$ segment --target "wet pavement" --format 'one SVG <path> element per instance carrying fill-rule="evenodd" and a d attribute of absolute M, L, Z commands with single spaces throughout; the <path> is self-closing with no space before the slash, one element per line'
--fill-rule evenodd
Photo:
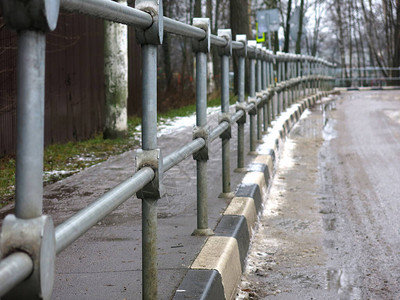
<path fill-rule="evenodd" d="M 400 91 L 395 91 L 345 92 L 334 102 L 325 106 L 317 106 L 293 128 L 281 150 L 277 170 L 250 251 L 246 271 L 243 276 L 237 299 L 400 299 L 400 168 Z"/>

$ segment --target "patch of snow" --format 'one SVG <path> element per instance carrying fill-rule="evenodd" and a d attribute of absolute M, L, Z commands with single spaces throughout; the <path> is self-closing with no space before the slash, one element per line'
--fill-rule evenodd
<path fill-rule="evenodd" d="M 46 171 L 44 172 L 44 176 L 52 176 L 67 175 L 76 173 L 80 171 L 81 170 L 54 170 L 52 171 Z"/>
<path fill-rule="evenodd" d="M 194 113 L 183 117 L 179 116 L 171 118 L 160 118 L 161 124 L 158 124 L 157 133 L 157 137 L 160 137 L 164 135 L 168 135 L 174 133 L 180 132 L 184 130 L 188 127 L 193 127 L 196 123 L 196 114 Z M 207 115 L 211 115 L 220 111 L 220 107 L 216 106 L 217 107 L 207 107 Z M 141 129 L 141 125 L 139 125 L 134 128 L 140 136 Z"/>

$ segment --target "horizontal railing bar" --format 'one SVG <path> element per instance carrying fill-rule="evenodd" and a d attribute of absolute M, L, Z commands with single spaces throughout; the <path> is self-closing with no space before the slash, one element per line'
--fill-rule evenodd
<path fill-rule="evenodd" d="M 213 44 L 217 46 L 224 47 L 222 46 L 226 46 L 227 42 L 224 38 L 211 34 L 211 44 Z"/>
<path fill-rule="evenodd" d="M 4 296 L 8 292 L 28 277 L 33 271 L 33 262 L 30 256 L 23 252 L 16 252 L 4 258 L 0 262 L 0 297 Z"/>
<path fill-rule="evenodd" d="M 356 71 L 373 71 L 390 70 L 395 70 L 399 71 L 400 69 L 400 67 L 386 67 L 382 68 L 378 67 L 367 67 L 365 68 L 336 68 L 336 69 L 338 72 L 344 70 L 351 71 L 349 70 Z"/>
<path fill-rule="evenodd" d="M 146 167 L 137 171 L 134 175 L 106 193 L 94 202 L 58 226 L 56 228 L 56 248 L 57 254 L 63 250 L 92 227 L 132 196 L 154 178 L 155 174 L 152 168 Z"/>
<path fill-rule="evenodd" d="M 388 80 L 400 80 L 400 77 L 368 77 L 364 78 L 360 77 L 354 78 L 346 78 L 336 77 L 336 80 L 345 81 L 349 81 L 356 80 L 354 81 L 371 80 L 385 81 Z"/>
<path fill-rule="evenodd" d="M 221 123 L 212 130 L 209 136 L 209 138 L 210 142 L 214 141 L 217 138 L 226 130 L 229 128 L 229 123 L 226 121 L 222 121 Z"/>
<path fill-rule="evenodd" d="M 61 0 L 60 5 L 61 9 L 71 12 L 76 12 L 91 16 L 103 18 L 112 21 L 119 22 L 125 24 L 135 26 L 144 29 L 149 27 L 152 23 L 152 17 L 147 13 L 131 7 L 124 5 L 122 5 L 117 2 L 112 1 L 108 0 Z"/>
<path fill-rule="evenodd" d="M 255 108 L 256 104 L 252 103 L 248 104 L 250 105 L 247 105 L 246 109 L 247 111 L 251 110 Z"/>
<path fill-rule="evenodd" d="M 206 34 L 204 30 L 200 28 L 178 21 L 171 19 L 167 17 L 164 17 L 163 22 L 164 20 L 164 27 L 165 31 L 176 34 L 188 37 L 195 38 L 200 40 L 205 38 Z"/>
<path fill-rule="evenodd" d="M 244 47 L 244 43 L 235 41 L 232 41 L 232 48 L 235 49 L 243 49 Z"/>
<path fill-rule="evenodd" d="M 236 112 L 232 117 L 232 122 L 236 122 L 242 117 L 244 113 L 243 110 L 240 110 Z"/>
<path fill-rule="evenodd" d="M 163 163 L 164 171 L 166 171 L 178 164 L 189 156 L 198 151 L 203 147 L 205 146 L 205 142 L 203 138 L 197 138 L 188 144 L 164 158 Z"/>

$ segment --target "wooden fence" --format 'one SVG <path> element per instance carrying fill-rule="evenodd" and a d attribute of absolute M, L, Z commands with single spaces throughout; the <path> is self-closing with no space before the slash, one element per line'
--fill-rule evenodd
<path fill-rule="evenodd" d="M 46 56 L 45 123 L 45 144 L 58 143 L 88 139 L 102 130 L 103 125 L 104 97 L 103 63 L 103 50 L 104 34 L 103 20 L 91 17 L 61 12 L 56 30 L 47 35 Z M 0 22 L 0 156 L 15 154 L 16 130 L 16 34 L 5 27 L 1 17 Z M 129 88 L 128 113 L 132 115 L 137 113 L 141 109 L 140 50 L 134 39 L 134 30 L 129 29 Z"/>

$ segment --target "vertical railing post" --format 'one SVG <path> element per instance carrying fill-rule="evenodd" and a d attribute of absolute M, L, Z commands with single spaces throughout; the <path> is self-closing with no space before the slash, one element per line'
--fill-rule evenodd
<path fill-rule="evenodd" d="M 42 215 L 42 207 L 43 185 L 42 178 L 43 166 L 44 124 L 44 98 L 45 76 L 45 45 L 46 37 L 44 32 L 32 31 L 23 31 L 18 34 L 18 44 L 17 67 L 18 71 L 17 110 L 17 145 L 16 168 L 16 192 L 15 213 L 18 218 L 26 219 L 30 219 L 38 217 Z"/>
<path fill-rule="evenodd" d="M 262 85 L 262 58 L 263 60 L 262 53 L 262 48 L 261 44 L 257 44 L 257 48 L 256 49 L 257 53 L 256 64 L 256 98 L 260 98 L 262 97 L 261 93 Z M 262 142 L 262 108 L 261 110 L 262 101 L 259 106 L 257 108 L 257 140 L 258 142 Z"/>
<path fill-rule="evenodd" d="M 302 94 L 300 89 L 299 91 L 299 96 L 303 95 L 303 97 L 306 97 L 306 84 L 303 80 L 306 63 L 305 64 L 304 57 L 302 56 L 300 56 L 298 61 L 296 65 L 297 65 L 297 76 L 302 78 L 301 84 Z"/>
<path fill-rule="evenodd" d="M 311 64 L 310 57 L 308 57 L 306 58 L 307 64 L 307 77 L 308 75 L 307 83 L 306 88 L 307 86 L 307 96 L 311 94 L 311 82 L 310 78 L 311 74 Z"/>
<path fill-rule="evenodd" d="M 288 54 L 286 53 L 284 53 L 283 60 L 284 60 L 282 66 L 283 87 L 282 92 L 282 111 L 285 111 L 286 109 L 286 82 L 288 78 L 287 77 L 287 58 Z"/>
<path fill-rule="evenodd" d="M 42 215 L 43 205 L 43 169 L 44 135 L 45 91 L 45 62 L 46 32 L 54 30 L 57 24 L 59 12 L 59 1 L 55 0 L 28 1 L 20 0 L 2 0 L 1 6 L 5 22 L 9 27 L 17 31 L 17 117 L 15 199 L 15 215 L 8 215 L 4 220 L 0 237 L 0 258 L 4 258 L 15 252 L 25 252 L 31 257 L 33 264 L 33 269 L 30 276 L 6 294 L 5 298 L 10 299 L 50 299 L 54 280 L 55 266 L 55 235 L 53 222 L 50 216 Z"/>
<path fill-rule="evenodd" d="M 257 42 L 253 40 L 249 40 L 248 43 L 249 50 L 248 53 L 250 68 L 250 74 L 249 95 L 248 102 L 253 104 L 253 108 L 249 110 L 250 122 L 250 154 L 255 154 L 256 146 L 255 126 L 256 120 L 255 120 L 257 112 L 256 95 L 256 60 L 257 56 L 256 47 Z"/>
<path fill-rule="evenodd" d="M 316 76 L 315 67 L 315 61 L 313 57 L 311 61 L 311 65 L 312 81 L 312 86 L 311 91 L 312 89 L 312 94 L 315 94 L 316 89 L 315 74 Z"/>
<path fill-rule="evenodd" d="M 281 86 L 282 78 L 282 57 L 281 55 L 277 55 L 277 60 L 276 62 L 277 66 L 277 70 L 278 74 L 277 75 L 278 81 L 278 85 Z M 278 116 L 280 115 L 281 111 L 281 88 L 279 88 L 277 93 L 276 114 Z"/>
<path fill-rule="evenodd" d="M 271 81 L 270 79 L 271 88 L 274 88 L 275 88 L 277 83 L 277 79 L 275 71 L 277 67 L 276 66 L 276 55 L 273 54 L 271 50 L 270 71 Z M 274 94 L 271 99 L 270 104 L 271 102 L 271 123 L 274 119 L 275 121 L 275 110 L 276 112 L 275 105 L 275 99 L 277 94 L 274 89 Z"/>
<path fill-rule="evenodd" d="M 219 123 L 223 122 L 227 122 L 229 125 L 228 129 L 223 133 L 220 136 L 222 143 L 222 193 L 218 196 L 221 198 L 230 198 L 234 196 L 231 190 L 230 175 L 230 149 L 231 127 L 231 118 L 229 110 L 229 58 L 232 53 L 232 34 L 230 29 L 218 29 L 218 36 L 223 37 L 227 43 L 225 47 L 219 49 L 219 53 L 221 57 L 221 112 L 219 116 Z"/>
<path fill-rule="evenodd" d="M 296 64 L 297 66 L 297 60 L 298 56 L 296 54 L 294 57 L 293 55 L 291 66 L 292 64 L 292 78 L 296 78 L 297 80 L 300 78 L 298 78 Z M 300 89 L 301 85 L 301 81 L 300 83 L 295 84 L 292 89 L 291 94 L 291 104 L 293 104 L 295 100 L 296 91 Z"/>
<path fill-rule="evenodd" d="M 292 70 L 292 54 L 288 54 L 288 62 L 287 75 L 287 79 L 290 83 L 290 81 L 293 77 Z M 288 108 L 290 105 L 290 96 L 291 90 L 292 88 L 290 84 L 288 86 L 287 93 L 286 104 Z"/>
<path fill-rule="evenodd" d="M 193 158 L 196 160 L 197 178 L 197 227 L 193 234 L 194 235 L 206 236 L 214 234 L 213 232 L 208 226 L 208 197 L 207 174 L 207 162 L 209 158 L 208 149 L 208 145 L 209 131 L 207 123 L 207 55 L 210 51 L 210 22 L 208 18 L 193 18 L 193 25 L 206 31 L 206 38 L 199 41 L 194 39 L 192 42 L 193 49 L 196 54 L 196 126 L 193 133 L 193 139 L 202 138 L 205 140 L 205 146 L 197 152 L 193 154 Z"/>
<path fill-rule="evenodd" d="M 300 55 L 296 55 L 293 57 L 292 64 L 293 77 L 299 79 L 300 77 L 297 68 L 297 64 L 299 60 Z M 303 82 L 299 81 L 298 82 L 294 88 L 293 93 L 292 101 L 293 103 L 296 93 L 300 96 L 301 94 L 302 83 Z"/>
<path fill-rule="evenodd" d="M 237 135 L 238 133 L 237 149 L 238 153 L 237 160 L 237 168 L 234 170 L 237 172 L 243 172 L 248 170 L 245 168 L 244 155 L 244 125 L 246 122 L 246 115 L 245 92 L 245 58 L 247 54 L 247 35 L 236 35 L 236 41 L 243 43 L 243 49 L 235 50 L 235 54 L 237 55 L 238 59 L 238 72 L 237 76 L 238 84 L 238 102 L 236 106 L 236 110 L 239 111 L 239 110 L 243 111 L 243 116 L 237 121 L 238 129 Z"/>
<path fill-rule="evenodd" d="M 267 54 L 267 59 L 266 63 L 267 69 L 267 73 L 266 75 L 268 92 L 267 107 L 267 123 L 269 127 L 271 125 L 272 113 L 272 108 L 273 96 L 274 92 L 272 83 L 273 81 L 273 77 L 271 71 L 272 65 L 271 60 L 272 62 L 272 54 L 268 49 Z"/>
<path fill-rule="evenodd" d="M 141 190 L 137 193 L 137 197 L 142 199 L 142 298 L 148 300 L 153 299 L 157 299 L 158 292 L 157 277 L 158 279 L 157 260 L 157 200 L 160 199 L 163 193 L 162 185 L 163 171 L 161 150 L 157 148 L 157 46 L 162 43 L 163 37 L 163 11 L 162 0 L 135 0 L 135 7 L 152 15 L 153 23 L 148 29 L 144 30 L 137 29 L 136 34 L 137 42 L 141 44 L 142 54 L 142 149 L 137 151 L 136 158 L 136 169 L 139 170 L 144 167 L 151 166 L 155 173 L 154 179 Z"/>
<path fill-rule="evenodd" d="M 266 47 L 263 47 L 262 50 L 262 88 L 264 101 L 263 102 L 263 131 L 265 134 L 268 130 L 268 108 L 269 94 L 267 91 L 267 51 Z"/>

